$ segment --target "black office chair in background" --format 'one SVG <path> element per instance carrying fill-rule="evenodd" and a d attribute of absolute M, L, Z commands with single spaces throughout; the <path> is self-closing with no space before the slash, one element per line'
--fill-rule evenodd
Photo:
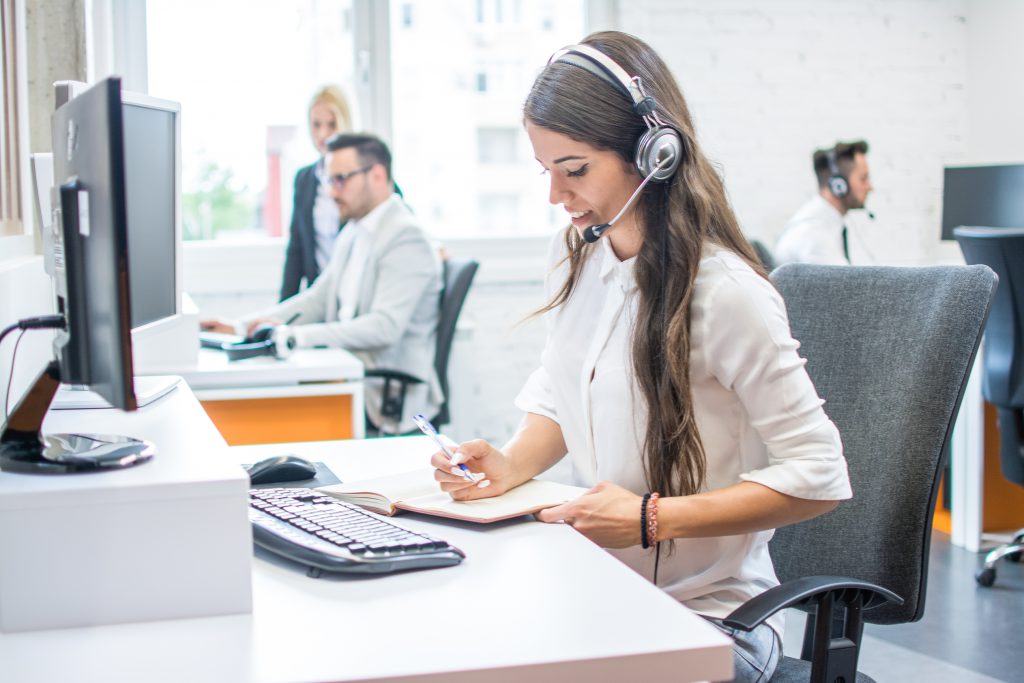
<path fill-rule="evenodd" d="M 916 621 L 923 617 L 932 522 L 943 458 L 997 282 L 992 270 L 981 265 L 913 268 L 829 266 L 792 264 L 779 267 L 770 276 L 785 300 L 794 337 L 799 341 L 809 374 L 841 436 L 854 496 L 826 515 L 776 531 L 769 548 L 781 585 L 749 601 L 725 619 L 726 626 L 750 630 L 781 609 L 792 607 L 808 612 L 801 659 L 784 658 L 771 681 L 871 681 L 856 671 L 864 622 L 890 624 Z"/>
<path fill-rule="evenodd" d="M 1011 482 L 1024 486 L 1024 307 L 1024 228 L 957 227 L 953 231 L 967 262 L 985 264 L 996 272 L 1000 281 L 984 336 L 983 371 L 983 392 L 985 399 L 997 407 L 1000 438 L 1000 455 L 1003 474 Z M 992 586 L 996 578 L 996 563 L 1003 557 L 1019 563 L 1024 546 L 1024 528 L 1016 532 L 1012 542 L 996 548 L 987 554 L 984 565 L 976 573 L 975 577 L 980 586 Z"/>
<path fill-rule="evenodd" d="M 450 355 L 458 319 L 479 265 L 478 261 L 467 259 L 446 259 L 443 264 L 443 284 L 440 296 L 440 307 L 434 364 L 443 393 L 443 401 L 436 416 L 431 416 L 431 423 L 438 428 L 450 422 L 450 395 L 448 369 Z M 408 386 L 415 384 L 422 384 L 425 380 L 397 370 L 378 368 L 366 371 L 365 376 L 384 379 L 383 401 L 380 412 L 384 417 L 400 422 L 403 414 L 405 396 Z M 370 429 L 368 424 L 368 436 L 378 436 Z"/>
<path fill-rule="evenodd" d="M 777 267 L 773 256 L 769 248 L 762 242 L 756 239 L 750 239 L 749 242 L 754 249 L 759 259 L 766 271 L 770 273 L 772 271 Z"/>

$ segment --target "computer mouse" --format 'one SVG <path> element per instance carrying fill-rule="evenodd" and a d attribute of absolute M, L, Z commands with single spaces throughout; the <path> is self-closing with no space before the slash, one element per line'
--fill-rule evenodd
<path fill-rule="evenodd" d="M 251 483 L 255 485 L 260 484 L 293 482 L 310 479 L 316 476 L 316 468 L 314 464 L 293 454 L 287 454 L 267 458 L 252 465 L 248 468 Z"/>

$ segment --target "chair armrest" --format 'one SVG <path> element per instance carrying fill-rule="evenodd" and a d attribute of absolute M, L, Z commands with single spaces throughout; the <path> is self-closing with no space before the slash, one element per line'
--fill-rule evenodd
<path fill-rule="evenodd" d="M 889 602 L 902 604 L 904 599 L 889 590 L 866 581 L 840 576 L 812 576 L 793 580 L 772 588 L 749 600 L 722 621 L 726 626 L 746 631 L 752 630 L 778 611 L 791 607 L 817 603 L 830 594 L 837 602 L 844 604 L 861 603 L 861 609 L 870 609 Z"/>
<path fill-rule="evenodd" d="M 405 394 L 408 386 L 416 384 L 423 384 L 424 380 L 407 373 L 398 370 L 382 368 L 367 369 L 364 374 L 364 378 L 379 378 L 384 380 L 382 399 L 380 410 L 382 418 L 392 420 L 397 424 L 401 422 L 404 411 Z M 397 392 L 392 391 L 392 382 L 398 383 Z"/>
<path fill-rule="evenodd" d="M 426 381 L 407 373 L 398 370 L 378 368 L 376 369 L 367 369 L 364 373 L 364 377 L 372 377 L 396 380 L 403 384 L 421 384 Z"/>

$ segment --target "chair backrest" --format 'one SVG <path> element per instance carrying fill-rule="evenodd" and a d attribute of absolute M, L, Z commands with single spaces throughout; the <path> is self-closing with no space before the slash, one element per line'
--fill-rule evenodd
<path fill-rule="evenodd" d="M 970 369 L 977 350 L 997 277 L 985 266 L 951 266 L 914 268 L 825 266 L 792 263 L 778 268 L 771 276 L 786 302 L 793 335 L 801 344 L 801 355 L 826 411 L 841 433 L 854 496 L 827 515 L 777 530 L 769 547 L 780 581 L 814 575 L 848 576 L 877 583 L 905 598 L 903 606 L 888 604 L 866 612 L 864 620 L 875 623 L 899 623 L 918 620 L 923 614 L 931 527 L 942 461 Z"/>
<path fill-rule="evenodd" d="M 986 399 L 998 407 L 998 422 L 1000 434 L 1000 450 L 1003 474 L 1008 480 L 1024 486 L 1024 384 L 1024 280 L 1024 228 L 956 227 L 953 232 L 968 263 L 988 265 L 996 272 L 1000 281 L 985 330 L 983 361 L 983 393 Z"/>
<path fill-rule="evenodd" d="M 479 266 L 478 261 L 466 259 L 446 259 L 443 268 L 443 286 L 440 297 L 440 306 L 435 357 L 435 368 L 442 388 L 444 399 L 438 414 L 434 421 L 435 427 L 450 422 L 448 364 L 458 319 L 468 292 Z"/>
<path fill-rule="evenodd" d="M 766 271 L 770 272 L 775 269 L 776 265 L 775 259 L 770 250 L 764 243 L 756 239 L 751 239 L 750 242 Z"/>

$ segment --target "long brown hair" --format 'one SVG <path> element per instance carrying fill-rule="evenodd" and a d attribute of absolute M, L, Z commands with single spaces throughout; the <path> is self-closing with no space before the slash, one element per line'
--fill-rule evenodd
<path fill-rule="evenodd" d="M 598 32 L 582 41 L 617 62 L 630 76 L 638 76 L 647 94 L 656 98 L 658 116 L 681 135 L 684 150 L 682 162 L 673 177 L 664 183 L 650 183 L 637 200 L 637 218 L 645 233 L 634 270 L 639 293 L 637 316 L 632 336 L 632 366 L 649 413 L 643 447 L 645 473 L 649 489 L 667 495 L 687 495 L 700 491 L 706 480 L 706 458 L 695 419 L 689 375 L 690 351 L 690 306 L 703 245 L 708 242 L 734 251 L 761 275 L 765 274 L 751 246 L 741 233 L 718 174 L 700 150 L 689 111 L 678 85 L 660 57 L 639 38 L 620 32 Z M 599 149 L 616 152 L 635 172 L 633 159 L 637 141 L 647 128 L 642 118 L 633 111 L 631 99 L 610 83 L 580 67 L 556 61 L 545 68 L 534 83 L 523 107 L 526 121 Z M 553 310 L 570 299 L 585 260 L 593 251 L 570 225 L 565 233 L 569 271 L 561 290 L 538 313 Z"/>

